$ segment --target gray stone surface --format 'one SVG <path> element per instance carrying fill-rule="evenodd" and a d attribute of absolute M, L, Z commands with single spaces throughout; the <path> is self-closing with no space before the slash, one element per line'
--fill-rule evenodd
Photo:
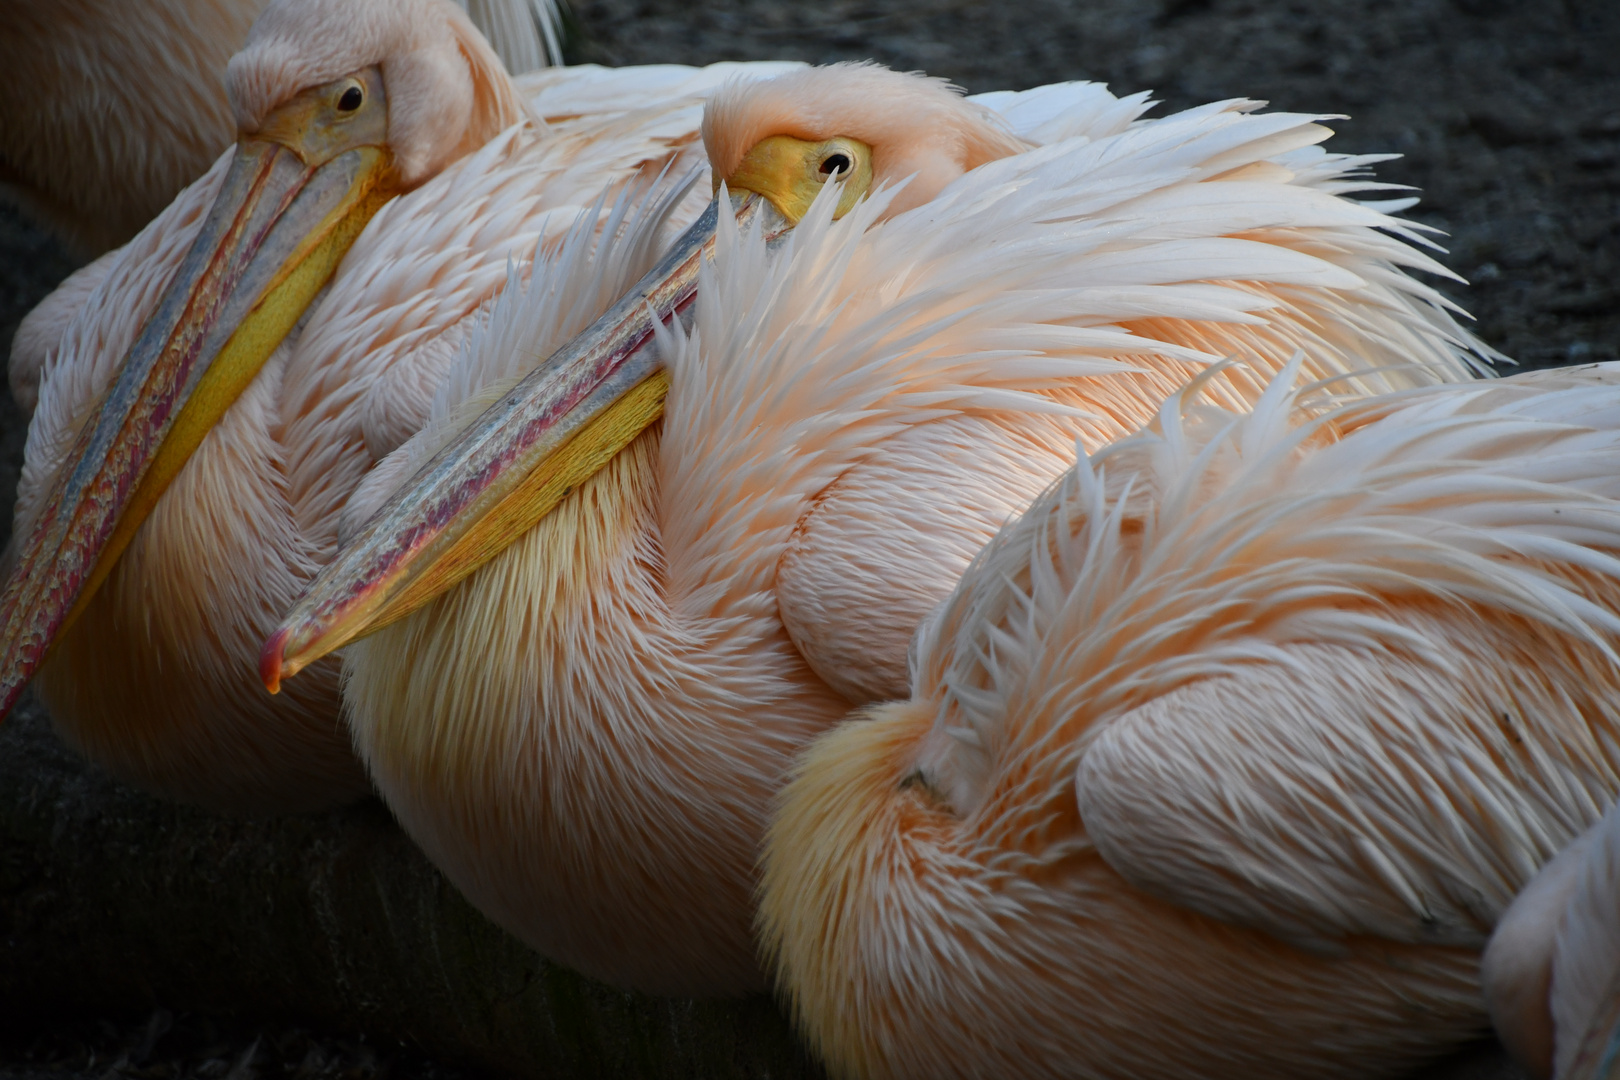
<path fill-rule="evenodd" d="M 544 963 L 473 913 L 407 843 L 375 803 L 321 818 L 222 820 L 136 795 L 83 767 L 55 742 L 38 710 L 28 706 L 0 729 L 0 1077 L 189 1077 L 447 1075 L 474 1070 L 566 1076 L 815 1076 L 768 1001 L 695 1004 L 618 994 Z M 955 0 L 711 0 L 575 0 L 575 59 L 622 63 L 782 57 L 821 61 L 869 58 L 950 77 L 974 91 L 1077 78 L 1103 79 L 1119 93 L 1154 87 L 1170 109 L 1230 95 L 1268 98 L 1277 109 L 1349 114 L 1333 147 L 1407 155 L 1380 168 L 1382 177 L 1424 189 L 1417 219 L 1449 231 L 1447 263 L 1475 284 L 1444 287 L 1474 312 L 1486 340 L 1531 366 L 1620 357 L 1620 4 L 1604 0 L 1115 0 L 978 3 Z M 0 211 L 0 341 L 9 341 L 17 319 L 73 268 L 65 251 L 9 212 Z M 1508 1080 L 1522 1075 L 1488 1043 L 1424 1072 L 1425 1080 Z M 8 399 L 0 402 L 0 534 L 6 537 L 24 430 Z"/>

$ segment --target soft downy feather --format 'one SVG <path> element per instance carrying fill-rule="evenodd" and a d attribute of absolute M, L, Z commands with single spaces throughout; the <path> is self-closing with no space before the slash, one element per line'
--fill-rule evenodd
<path fill-rule="evenodd" d="M 982 554 L 919 644 L 915 679 L 939 711 L 922 763 L 990 849 L 1013 845 L 1035 811 L 1076 785 L 1087 838 L 1134 884 L 1175 902 L 1319 949 L 1361 932 L 1406 941 L 1478 945 L 1534 869 L 1595 819 L 1620 785 L 1614 715 L 1598 693 L 1616 663 L 1620 562 L 1620 372 L 1596 369 L 1413 392 L 1311 416 L 1282 377 L 1251 414 L 1232 418 L 1169 401 L 1153 429 L 1083 461 Z M 1554 641 L 1559 661 L 1515 672 L 1511 639 Z"/>
<path fill-rule="evenodd" d="M 1134 430 L 1177 385 L 1209 362 L 1236 355 L 1248 365 L 1224 371 L 1209 389 L 1224 405 L 1241 409 L 1295 350 L 1304 352 L 1310 377 L 1355 373 L 1343 389 L 1370 393 L 1467 376 L 1492 353 L 1461 330 L 1442 296 L 1402 271 L 1445 272 L 1408 241 L 1423 242 L 1411 226 L 1345 196 L 1381 189 L 1360 174 L 1372 160 L 1327 154 L 1314 144 L 1327 134 L 1311 117 L 1252 113 L 1253 102 L 1224 102 L 1158 120 L 1121 124 L 1123 108 L 1097 109 L 1095 97 L 1080 102 L 1080 114 L 1100 116 L 1100 130 L 987 164 L 959 179 L 929 204 L 886 224 L 843 286 L 851 296 L 879 295 L 894 282 L 930 274 L 958 303 L 1052 292 L 1049 314 L 1028 317 L 1096 335 L 1085 343 L 1030 343 L 1048 356 L 1080 351 L 1115 362 L 1114 374 L 1053 378 L 1040 393 L 1089 415 L 1041 420 L 936 414 L 839 478 L 825 494 L 784 561 L 781 597 L 787 627 L 814 670 L 855 704 L 905 695 L 905 641 L 989 536 L 1071 462 L 1073 441 L 1093 449 Z M 946 341 L 954 318 L 942 303 L 936 333 Z M 1031 108 L 1023 116 L 1050 131 L 1059 122 Z"/>
<path fill-rule="evenodd" d="M 780 799 L 765 843 L 758 927 L 783 993 L 833 1074 L 858 1076 L 1253 1077 L 1401 1075 L 1482 1029 L 1476 951 L 1509 899 L 1550 855 L 1597 819 L 1620 788 L 1620 744 L 1614 698 L 1620 617 L 1620 365 L 1544 372 L 1498 381 L 1422 388 L 1344 404 L 1337 379 L 1297 386 L 1297 360 L 1244 415 L 1207 400 L 1216 370 L 1166 402 L 1153 426 L 1081 459 L 983 550 L 916 638 L 910 700 L 868 707 L 808 747 Z"/>

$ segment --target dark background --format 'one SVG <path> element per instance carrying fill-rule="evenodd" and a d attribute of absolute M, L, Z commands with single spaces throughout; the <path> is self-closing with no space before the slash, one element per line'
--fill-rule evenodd
<path fill-rule="evenodd" d="M 1448 290 L 1476 315 L 1483 338 L 1530 367 L 1620 357 L 1620 3 L 1604 0 L 1027 0 L 1012 3 L 839 0 L 798 5 L 767 0 L 697 4 L 676 0 L 581 0 L 574 8 L 585 34 L 576 51 L 579 59 L 614 65 L 780 57 L 821 63 L 872 57 L 893 67 L 946 76 L 973 92 L 1077 79 L 1104 81 L 1119 95 L 1151 88 L 1164 103 L 1154 115 L 1230 96 L 1265 99 L 1276 109 L 1347 115 L 1329 149 L 1404 154 L 1379 169 L 1382 178 L 1419 188 L 1423 201 L 1411 216 L 1449 232 L 1447 264 L 1473 284 Z"/>
<path fill-rule="evenodd" d="M 1598 0 L 1032 0 L 996 4 L 961 0 L 830 0 L 801 4 L 762 0 L 573 0 L 568 48 L 570 61 L 618 64 L 783 58 L 822 62 L 865 58 L 948 77 L 973 92 L 1074 79 L 1105 80 L 1117 94 L 1152 88 L 1164 103 L 1153 115 L 1228 96 L 1267 99 L 1278 109 L 1343 115 L 1329 149 L 1404 154 L 1379 169 L 1381 178 L 1419 188 L 1424 202 L 1409 216 L 1445 231 L 1443 261 L 1472 284 L 1439 283 L 1476 317 L 1480 336 L 1527 367 L 1620 358 L 1620 1 Z M 63 1017 L 60 1024 L 18 1032 L 0 1023 L 0 1080 L 31 1076 L 135 1077 L 152 1080 L 182 1073 L 207 1077 L 445 1075 L 434 1061 L 368 1045 L 357 1035 L 314 1035 L 273 1025 L 262 1032 L 253 1017 L 230 1017 L 226 1002 L 221 1017 Z M 0 341 L 8 342 L 20 317 L 76 266 L 67 251 L 10 211 L 0 211 Z M 7 536 L 24 429 L 8 399 L 0 403 L 0 537 Z M 1512 1075 L 1487 1056 L 1447 1072 L 1476 1079 Z"/>

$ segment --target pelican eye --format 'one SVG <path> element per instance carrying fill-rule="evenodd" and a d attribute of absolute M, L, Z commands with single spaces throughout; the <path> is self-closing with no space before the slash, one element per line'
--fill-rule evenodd
<path fill-rule="evenodd" d="M 846 154 L 837 151 L 825 158 L 819 166 L 819 170 L 822 175 L 830 178 L 835 175 L 840 174 L 848 175 L 852 167 L 852 162 Z"/>
<path fill-rule="evenodd" d="M 360 108 L 364 100 L 364 93 L 359 85 L 350 85 L 342 94 L 337 103 L 337 109 L 341 112 L 352 112 Z"/>
<path fill-rule="evenodd" d="M 840 217 L 856 205 L 873 185 L 872 149 L 869 145 L 851 137 L 839 136 L 817 142 L 786 135 L 770 135 L 752 146 L 724 178 L 731 192 L 752 191 L 769 199 L 789 222 L 797 223 L 835 177 L 838 202 L 832 217 Z"/>

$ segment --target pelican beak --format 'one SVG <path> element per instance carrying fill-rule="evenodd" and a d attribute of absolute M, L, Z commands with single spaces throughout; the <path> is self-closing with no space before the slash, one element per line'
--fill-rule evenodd
<path fill-rule="evenodd" d="M 0 595 L 0 715 L 9 710 L 53 643 L 82 612 L 163 492 L 214 424 L 248 385 L 332 274 L 351 243 L 396 187 L 387 138 L 387 105 L 380 70 L 372 69 L 298 94 L 240 140 L 229 171 L 197 238 L 119 367 L 113 383 L 88 416 Z"/>
<path fill-rule="evenodd" d="M 262 650 L 260 675 L 270 692 L 313 660 L 403 617 L 450 588 L 507 547 L 661 416 L 668 383 L 654 344 L 655 325 L 678 319 L 689 326 L 702 261 L 712 252 L 721 217 L 717 198 L 653 269 L 595 323 L 534 370 L 480 416 L 389 499 L 347 548 L 321 572 Z M 729 196 L 738 228 L 756 224 L 768 240 L 780 237 L 792 226 L 758 193 Z"/>

